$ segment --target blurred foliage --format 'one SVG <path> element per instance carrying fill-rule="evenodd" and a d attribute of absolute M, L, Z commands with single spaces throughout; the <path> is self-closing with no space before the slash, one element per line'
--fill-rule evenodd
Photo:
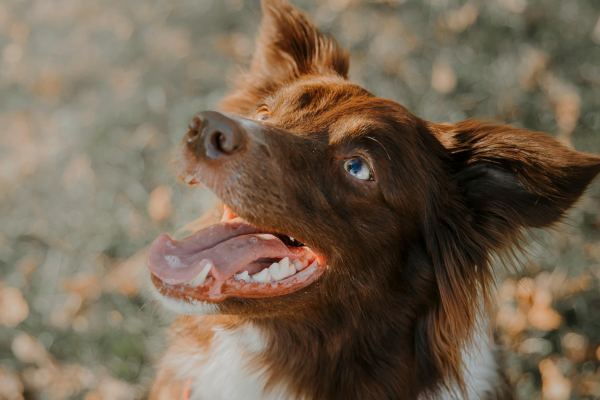
<path fill-rule="evenodd" d="M 85 0 L 3 0 L 0 11 L 0 399 L 143 399 L 151 381 L 154 360 L 161 348 L 161 330 L 170 318 L 157 316 L 154 304 L 145 305 L 144 250 L 160 232 L 179 230 L 215 203 L 210 194 L 175 183 L 169 168 L 169 152 L 184 134 L 189 119 L 196 111 L 213 108 L 226 90 L 227 83 L 250 59 L 260 15 L 258 0 Z M 421 117 L 438 122 L 455 122 L 475 115 L 551 133 L 578 150 L 600 153 L 600 2 L 588 0 L 379 0 L 296 0 L 326 32 L 330 32 L 352 51 L 351 80 L 380 96 L 397 100 Z M 521 274 L 501 280 L 497 318 L 507 350 L 506 370 L 521 399 L 591 399 L 600 397 L 600 219 L 600 184 L 596 181 L 559 233 L 536 233 L 529 253 L 523 256 Z"/>

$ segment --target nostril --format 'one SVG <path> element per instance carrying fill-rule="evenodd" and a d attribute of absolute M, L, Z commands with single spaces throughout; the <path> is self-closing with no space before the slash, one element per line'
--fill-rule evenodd
<path fill-rule="evenodd" d="M 226 139 L 223 133 L 219 131 L 214 131 L 210 138 L 210 140 L 211 144 L 220 152 L 224 153 L 228 153 L 223 147 L 224 143 Z"/>
<path fill-rule="evenodd" d="M 186 144 L 189 150 L 193 152 L 197 157 L 207 157 L 215 160 L 224 156 L 229 156 L 240 151 L 244 146 L 245 138 L 245 134 L 242 128 L 235 120 L 217 112 L 207 111 L 196 114 L 190 121 L 185 138 Z"/>
<path fill-rule="evenodd" d="M 202 126 L 202 122 L 198 116 L 194 116 L 190 122 L 188 126 L 189 131 L 188 131 L 187 135 L 187 139 L 188 143 L 190 143 L 197 139 L 201 130 Z"/>
<path fill-rule="evenodd" d="M 225 129 L 223 130 L 219 129 L 215 129 L 208 134 L 205 139 L 205 148 L 206 154 L 209 158 L 216 159 L 224 155 L 231 155 L 240 150 L 241 144 L 241 139 L 237 130 Z"/>
<path fill-rule="evenodd" d="M 191 120 L 188 126 L 189 130 L 192 131 L 198 132 L 202 124 L 200 119 L 196 114 Z"/>

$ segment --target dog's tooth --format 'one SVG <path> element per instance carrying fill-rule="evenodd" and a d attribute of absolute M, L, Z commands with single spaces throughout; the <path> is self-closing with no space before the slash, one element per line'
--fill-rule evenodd
<path fill-rule="evenodd" d="M 273 263 L 269 268 L 268 270 L 271 276 L 274 280 L 279 280 L 284 278 L 288 275 L 284 274 L 288 271 L 287 270 L 283 270 L 281 265 L 278 263 Z"/>
<path fill-rule="evenodd" d="M 295 268 L 297 271 L 301 270 L 302 266 L 301 262 L 297 259 L 293 259 L 295 260 L 292 260 L 292 264 Z"/>
<path fill-rule="evenodd" d="M 267 282 L 271 279 L 271 276 L 267 267 L 260 272 L 252 276 L 252 280 L 258 282 L 262 283 Z"/>
<path fill-rule="evenodd" d="M 297 271 L 296 272 L 296 268 L 292 263 L 289 268 L 289 272 L 288 276 L 290 276 L 294 275 Z"/>
<path fill-rule="evenodd" d="M 280 269 L 283 276 L 286 277 L 290 275 L 290 261 L 288 257 L 284 257 L 280 262 Z"/>
<path fill-rule="evenodd" d="M 208 274 L 213 264 L 209 263 L 202 269 L 202 270 L 198 275 L 189 281 L 187 283 L 193 286 L 198 286 L 202 285 L 205 281 Z"/>
<path fill-rule="evenodd" d="M 297 271 L 300 271 L 307 267 L 309 262 L 305 259 L 304 258 L 300 259 L 297 259 L 293 261 L 294 265 L 295 266 Z"/>
<path fill-rule="evenodd" d="M 251 279 L 250 278 L 248 271 L 243 271 L 242 273 L 234 275 L 234 279 L 240 281 L 238 280 L 242 280 L 246 282 L 250 282 Z"/>

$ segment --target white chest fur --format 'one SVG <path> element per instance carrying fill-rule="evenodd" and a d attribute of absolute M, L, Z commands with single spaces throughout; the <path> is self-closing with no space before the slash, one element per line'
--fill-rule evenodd
<path fill-rule="evenodd" d="M 284 389 L 280 387 L 265 393 L 264 388 L 267 380 L 265 367 L 256 362 L 261 352 L 265 349 L 266 343 L 258 330 L 251 325 L 247 325 L 234 330 L 216 330 L 208 351 L 186 352 L 182 354 L 172 355 L 165 360 L 177 374 L 177 378 L 185 381 L 192 379 L 190 400 L 252 400 L 256 399 L 273 400 L 282 400 L 293 399 Z"/>
<path fill-rule="evenodd" d="M 260 355 L 265 349 L 267 344 L 258 329 L 249 324 L 234 330 L 217 329 L 207 349 L 182 349 L 181 353 L 169 354 L 164 360 L 165 365 L 175 372 L 175 378 L 182 381 L 192 380 L 190 400 L 289 400 L 296 399 L 283 387 L 278 387 L 265 393 L 264 389 L 267 380 L 266 369 L 260 362 Z M 478 400 L 493 392 L 501 379 L 493 352 L 494 344 L 487 332 L 487 327 L 484 322 L 480 331 L 476 334 L 471 349 L 463 351 L 465 371 L 464 375 L 467 386 L 467 400 Z M 435 398 L 442 400 L 448 400 L 462 397 L 456 389 L 453 396 L 447 391 L 440 392 Z"/>
<path fill-rule="evenodd" d="M 463 374 L 467 388 L 467 396 L 464 400 L 478 400 L 488 398 L 494 398 L 488 396 L 496 391 L 497 387 L 502 381 L 496 359 L 494 355 L 494 349 L 495 345 L 489 333 L 488 326 L 488 321 L 484 320 L 480 325 L 478 330 L 473 339 L 473 342 L 469 349 L 463 350 L 463 355 L 464 367 Z M 440 393 L 439 400 L 451 400 L 461 397 L 457 387 L 453 391 L 454 397 L 447 391 Z"/>

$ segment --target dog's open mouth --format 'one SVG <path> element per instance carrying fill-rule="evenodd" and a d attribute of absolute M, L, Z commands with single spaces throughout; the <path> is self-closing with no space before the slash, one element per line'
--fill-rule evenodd
<path fill-rule="evenodd" d="M 229 297 L 269 297 L 287 294 L 307 286 L 316 280 L 326 268 L 325 258 L 313 252 L 309 247 L 286 235 L 266 232 L 248 224 L 225 207 L 223 220 L 219 223 L 198 231 L 179 241 L 174 240 L 165 234 L 160 235 L 151 246 L 147 261 L 152 274 L 152 282 L 162 295 L 189 301 L 197 300 L 217 302 Z"/>

